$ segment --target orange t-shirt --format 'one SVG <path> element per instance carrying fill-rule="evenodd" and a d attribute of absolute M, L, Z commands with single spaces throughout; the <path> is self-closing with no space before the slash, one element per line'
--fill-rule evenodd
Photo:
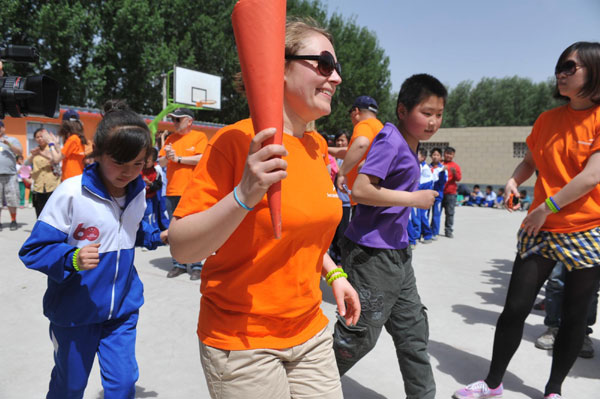
<path fill-rule="evenodd" d="M 184 135 L 173 133 L 167 137 L 164 146 L 170 143 L 177 156 L 185 157 L 192 156 L 204 153 L 207 143 L 206 135 L 203 132 L 192 130 Z M 166 196 L 181 196 L 192 177 L 193 171 L 196 165 L 192 165 L 182 164 L 169 160 L 167 166 L 167 181 Z M 164 147 L 159 151 L 159 156 L 162 157 L 166 155 Z"/>
<path fill-rule="evenodd" d="M 80 175 L 83 173 L 84 165 L 83 160 L 85 156 L 85 149 L 78 135 L 72 134 L 65 142 L 61 150 L 64 157 L 62 163 L 62 173 L 61 180 L 63 181 L 71 177 Z"/>
<path fill-rule="evenodd" d="M 347 187 L 351 190 L 354 182 L 358 174 L 358 165 L 365 160 L 371 145 L 375 137 L 383 127 L 383 125 L 377 118 L 370 118 L 360 122 L 355 125 L 351 139 L 347 147 L 350 148 L 357 137 L 361 136 L 366 138 L 370 141 L 369 147 L 357 164 L 347 173 Z M 357 204 L 351 200 L 352 206 Z"/>
<path fill-rule="evenodd" d="M 595 152 L 600 150 L 600 106 L 581 111 L 573 110 L 570 106 L 566 105 L 545 112 L 540 115 L 534 125 L 531 133 L 527 139 L 527 144 L 532 154 L 539 173 L 534 190 L 534 199 L 530 208 L 529 212 L 542 203 L 548 197 L 554 195 L 583 170 L 589 157 Z M 592 191 L 573 202 L 561 208 L 560 212 L 548 216 L 541 230 L 562 233 L 585 231 L 600 226 L 600 185 L 597 185 Z"/>
<path fill-rule="evenodd" d="M 282 237 L 278 240 L 274 238 L 266 195 L 244 219 L 234 232 L 218 251 L 207 259 L 203 269 L 200 289 L 202 294 L 197 333 L 201 341 L 207 345 L 226 350 L 239 350 L 263 348 L 288 348 L 305 342 L 325 327 L 328 322 L 320 307 L 322 296 L 320 284 L 323 257 L 330 244 L 342 214 L 342 207 L 323 160 L 327 151 L 326 142 L 315 132 L 307 132 L 302 139 L 283 134 L 283 145 L 287 148 L 288 176 L 282 182 L 281 196 L 282 210 Z M 193 179 L 185 191 L 174 214 L 181 217 L 206 210 L 230 193 L 241 179 L 254 130 L 250 118 L 221 129 L 212 139 L 195 171 Z"/>

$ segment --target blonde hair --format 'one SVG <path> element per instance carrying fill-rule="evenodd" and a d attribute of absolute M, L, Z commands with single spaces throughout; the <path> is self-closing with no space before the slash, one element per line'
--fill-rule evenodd
<path fill-rule="evenodd" d="M 314 33 L 320 34 L 324 36 L 333 44 L 333 37 L 329 32 L 320 26 L 318 24 L 313 18 L 307 17 L 300 18 L 295 17 L 293 18 L 288 18 L 286 25 L 285 46 L 285 55 L 296 55 L 304 40 L 309 34 Z"/>
<path fill-rule="evenodd" d="M 285 55 L 296 55 L 298 51 L 302 46 L 304 40 L 310 34 L 315 33 L 323 35 L 333 44 L 333 37 L 328 31 L 320 26 L 313 18 L 307 17 L 288 17 L 286 23 L 285 46 Z M 235 90 L 242 94 L 245 94 L 245 89 L 241 72 L 237 72 L 233 77 L 233 83 Z M 285 66 L 287 67 L 289 61 L 286 61 Z"/>

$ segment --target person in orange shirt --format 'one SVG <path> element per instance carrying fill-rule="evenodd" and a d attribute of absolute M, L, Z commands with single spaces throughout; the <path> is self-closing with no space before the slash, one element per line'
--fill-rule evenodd
<path fill-rule="evenodd" d="M 545 399 L 560 399 L 562 384 L 580 352 L 586 331 L 586 320 L 591 301 L 600 281 L 600 117 L 600 42 L 576 42 L 563 51 L 555 67 L 556 87 L 555 97 L 567 100 L 567 104 L 542 113 L 537 119 L 527 140 L 528 150 L 523 160 L 517 167 L 505 186 L 505 202 L 509 211 L 518 209 L 519 204 L 513 206 L 511 198 L 519 196 L 518 187 L 538 170 L 539 174 L 534 187 L 534 199 L 518 233 L 517 253 L 508 289 L 505 307 L 497 322 L 491 364 L 487 377 L 455 392 L 454 399 L 501 397 L 503 392 L 502 379 L 510 361 L 521 341 L 525 319 L 533 307 L 537 294 L 557 262 L 561 261 L 569 269 L 565 279 L 562 317 L 554 345 L 551 374 L 544 391 Z"/>
<path fill-rule="evenodd" d="M 61 127 L 58 134 L 64 141 L 63 147 L 59 151 L 58 144 L 58 139 L 52 134 L 48 132 L 44 137 L 48 144 L 53 162 L 57 163 L 62 161 L 62 168 L 61 182 L 71 177 L 81 175 L 84 169 L 84 159 L 86 155 L 85 146 L 89 143 L 84 135 L 83 130 L 79 115 L 76 110 L 70 109 L 63 114 Z"/>
<path fill-rule="evenodd" d="M 352 136 L 346 153 L 344 157 L 344 161 L 338 172 L 336 183 L 337 188 L 346 193 L 351 190 L 354 182 L 370 148 L 372 142 L 375 137 L 384 126 L 376 117 L 378 110 L 377 102 L 373 98 L 363 95 L 356 98 L 349 112 L 354 128 Z M 350 196 L 352 206 L 356 205 Z"/>
<path fill-rule="evenodd" d="M 161 167 L 167 167 L 166 205 L 169 218 L 173 217 L 174 212 L 185 189 L 192 177 L 193 170 L 201 158 L 208 142 L 205 134 L 192 128 L 194 117 L 192 110 L 181 107 L 168 115 L 175 126 L 175 132 L 169 135 L 159 153 L 158 161 Z M 203 263 L 202 260 L 189 264 L 182 264 L 173 259 L 173 268 L 167 273 L 167 278 L 173 278 L 185 273 L 190 267 L 190 280 L 199 280 Z"/>
<path fill-rule="evenodd" d="M 212 138 L 174 214 L 169 230 L 172 255 L 183 263 L 208 258 L 203 269 L 200 289 L 202 293 L 198 326 L 201 359 L 211 398 L 283 398 L 288 397 L 342 398 L 341 384 L 332 347 L 332 334 L 327 329 L 328 321 L 321 309 L 321 277 L 325 276 L 332 287 L 340 315 L 349 324 L 357 323 L 360 313 L 360 303 L 357 294 L 346 279 L 346 275 L 326 253 L 342 214 L 341 204 L 327 170 L 327 143 L 316 131 L 306 131 L 309 122 L 331 113 L 331 100 L 341 79 L 341 70 L 328 32 L 310 23 L 296 20 L 286 23 L 286 33 L 283 118 L 283 145 L 261 145 L 276 133 L 273 127 L 255 133 L 250 119 L 243 120 L 222 129 Z M 274 239 L 266 193 L 269 186 L 281 180 L 282 235 L 280 239 Z"/>

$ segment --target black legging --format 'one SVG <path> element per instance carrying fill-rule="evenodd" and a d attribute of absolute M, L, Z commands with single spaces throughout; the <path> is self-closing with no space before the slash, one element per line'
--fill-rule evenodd
<path fill-rule="evenodd" d="M 505 372 L 511 359 L 521 342 L 525 320 L 531 310 L 538 293 L 555 265 L 556 261 L 536 255 L 532 255 L 523 260 L 518 254 L 515 260 L 506 298 L 504 309 L 498 320 L 495 334 L 492 358 L 489 373 L 485 381 L 490 388 L 496 388 L 502 381 Z M 557 336 L 554 344 L 551 374 L 545 389 L 544 396 L 553 393 L 561 394 L 561 385 L 575 361 L 582 346 L 586 329 L 586 320 L 590 304 L 600 278 L 600 266 L 591 268 L 575 270 L 568 272 L 566 277 L 561 322 Z"/>

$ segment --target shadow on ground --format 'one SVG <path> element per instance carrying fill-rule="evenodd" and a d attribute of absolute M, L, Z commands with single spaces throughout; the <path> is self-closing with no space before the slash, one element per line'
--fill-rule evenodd
<path fill-rule="evenodd" d="M 341 379 L 343 394 L 344 399 L 387 399 L 382 395 L 362 385 L 348 376 L 343 376 Z"/>
<path fill-rule="evenodd" d="M 135 388 L 135 398 L 153 398 L 158 397 L 158 393 L 154 391 L 147 391 L 146 388 L 136 385 Z M 104 392 L 103 390 L 98 393 L 97 399 L 104 399 Z"/>
<path fill-rule="evenodd" d="M 160 258 L 155 258 L 150 260 L 149 263 L 154 267 L 155 267 L 164 271 L 170 271 L 173 266 L 171 257 L 164 257 Z"/>
<path fill-rule="evenodd" d="M 430 340 L 428 350 L 431 356 L 437 360 L 439 364 L 437 368 L 440 372 L 452 376 L 457 382 L 456 390 L 477 380 L 485 378 L 490 362 L 489 360 L 484 358 L 461 350 L 444 343 Z M 511 391 L 519 392 L 528 397 L 534 398 L 543 396 L 543 392 L 539 389 L 525 385 L 522 379 L 507 371 L 503 382 L 505 387 L 510 387 Z M 437 391 L 437 397 L 449 397 L 454 392 L 441 392 Z"/>

